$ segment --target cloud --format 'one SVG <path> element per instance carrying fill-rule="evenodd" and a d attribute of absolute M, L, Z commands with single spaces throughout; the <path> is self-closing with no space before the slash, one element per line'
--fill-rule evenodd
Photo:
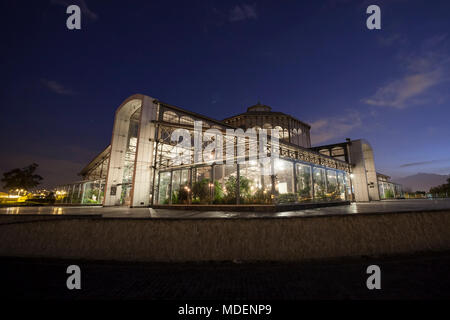
<path fill-rule="evenodd" d="M 362 126 L 362 121 L 360 116 L 358 112 L 350 112 L 348 117 L 332 117 L 322 118 L 310 123 L 311 127 L 311 140 L 313 145 L 322 144 L 331 140 L 344 139 L 346 134 L 358 127 Z"/>
<path fill-rule="evenodd" d="M 246 20 L 255 19 L 255 21 L 258 17 L 256 10 L 256 4 L 251 5 L 247 4 L 243 4 L 241 5 L 237 5 L 233 8 L 231 10 L 229 16 L 229 21 L 232 22 L 236 22 Z"/>
<path fill-rule="evenodd" d="M 65 87 L 61 84 L 55 81 L 46 79 L 41 79 L 41 83 L 47 88 L 51 91 L 58 94 L 63 95 L 71 95 L 75 93 L 71 90 Z"/>
<path fill-rule="evenodd" d="M 431 164 L 437 163 L 446 162 L 450 161 L 450 158 L 446 158 L 448 159 L 443 159 L 433 160 L 418 162 L 408 163 L 401 165 L 400 164 L 400 168 L 410 167 L 426 165 Z"/>
<path fill-rule="evenodd" d="M 365 103 L 376 106 L 387 106 L 402 109 L 408 106 L 415 105 L 423 101 L 419 99 L 413 99 L 424 93 L 430 88 L 440 83 L 442 79 L 442 75 L 439 69 L 428 73 L 419 73 L 403 76 L 403 78 L 392 81 L 377 90 L 373 96 L 364 100 Z"/>
<path fill-rule="evenodd" d="M 364 103 L 375 106 L 382 106 L 402 109 L 432 101 L 435 102 L 442 100 L 442 95 L 436 96 L 430 96 L 430 89 L 443 83 L 450 80 L 450 58 L 445 47 L 446 34 L 441 34 L 429 38 L 423 41 L 420 45 L 416 45 L 417 49 L 411 53 L 397 55 L 401 70 L 400 75 L 396 78 L 389 81 L 377 89 L 373 95 L 362 100 Z M 407 42 L 401 35 L 392 35 L 391 37 L 385 38 L 381 38 L 381 44 L 388 45 L 395 42 Z"/>
<path fill-rule="evenodd" d="M 82 13 L 83 14 L 87 17 L 92 20 L 94 20 L 98 19 L 98 15 L 94 12 L 89 9 L 85 1 L 83 0 L 69 0 L 71 1 L 65 0 L 51 0 L 51 4 L 59 5 L 67 7 L 71 5 L 77 5 L 79 6 Z"/>

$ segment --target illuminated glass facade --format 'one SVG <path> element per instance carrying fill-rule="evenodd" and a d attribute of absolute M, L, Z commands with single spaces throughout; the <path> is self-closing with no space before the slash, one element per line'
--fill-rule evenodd
<path fill-rule="evenodd" d="M 173 130 L 180 128 L 187 129 L 193 138 L 194 121 L 202 121 L 203 130 L 214 128 L 225 134 L 226 130 L 234 127 L 209 119 L 185 114 L 180 110 L 172 110 L 170 105 L 160 105 L 159 137 L 155 150 L 156 183 L 154 187 L 153 205 L 181 205 L 198 204 L 221 205 L 242 205 L 263 204 L 267 205 L 349 201 L 351 197 L 348 174 L 349 168 L 347 163 L 311 151 L 298 145 L 284 144 L 284 132 L 280 131 L 281 152 L 279 158 L 273 159 L 266 163 L 262 163 L 256 159 L 251 159 L 247 156 L 243 164 L 237 158 L 235 163 L 217 163 L 205 157 L 203 162 L 190 165 L 175 165 L 177 157 L 174 157 L 174 143 L 171 139 Z M 233 144 L 233 148 L 238 149 L 239 140 L 225 136 L 224 144 Z M 246 139 L 244 148 L 248 154 L 250 141 Z M 255 126 L 256 132 L 260 128 Z"/>
<path fill-rule="evenodd" d="M 310 148 L 309 125 L 281 112 L 272 112 L 270 107 L 258 104 L 249 108 L 245 113 L 220 121 L 197 114 L 143 95 L 134 95 L 123 102 L 116 113 L 111 144 L 81 171 L 82 181 L 58 188 L 57 202 L 67 204 L 92 204 L 138 206 L 215 205 L 280 205 L 311 203 L 332 203 L 352 201 L 372 197 L 368 186 L 373 185 L 385 198 L 388 191 L 386 180 L 378 184 L 356 180 L 350 177 L 358 174 L 353 168 L 360 169 L 350 161 L 356 162 L 359 151 L 367 159 L 374 158 L 369 144 L 361 140 L 328 146 Z M 366 178 L 374 168 L 373 161 L 360 170 Z M 253 148 L 266 157 L 265 162 L 251 156 Z M 278 136 L 277 151 L 272 143 L 272 136 Z M 228 135 L 229 130 L 235 133 L 242 129 L 243 136 Z M 267 133 L 266 139 L 251 140 L 252 133 L 259 138 Z M 394 194 L 401 194 L 400 187 L 393 185 Z M 212 142 L 223 149 L 208 149 Z M 233 158 L 228 158 L 228 150 L 233 150 Z M 181 129 L 184 134 L 173 137 Z M 352 181 L 359 183 L 356 188 Z"/>
<path fill-rule="evenodd" d="M 403 190 L 401 185 L 390 181 L 390 177 L 382 174 L 377 174 L 379 192 L 381 200 L 382 199 L 394 199 L 403 198 L 404 196 Z"/>

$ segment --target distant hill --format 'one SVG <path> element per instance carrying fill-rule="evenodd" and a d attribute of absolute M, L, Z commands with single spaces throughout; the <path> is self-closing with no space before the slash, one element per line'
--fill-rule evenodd
<path fill-rule="evenodd" d="M 403 190 L 411 189 L 411 191 L 424 191 L 428 192 L 430 188 L 446 183 L 446 181 L 449 176 L 447 175 L 443 175 L 427 173 L 419 173 L 417 174 L 401 178 L 392 179 L 392 181 L 403 185 Z"/>

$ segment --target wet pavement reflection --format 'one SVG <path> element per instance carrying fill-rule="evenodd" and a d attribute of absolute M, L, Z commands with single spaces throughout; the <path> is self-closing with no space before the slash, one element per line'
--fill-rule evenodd
<path fill-rule="evenodd" d="M 439 210 L 450 210 L 450 199 L 415 199 L 413 200 L 392 200 L 363 203 L 353 203 L 349 205 L 300 210 L 280 212 L 240 212 L 218 211 L 176 210 L 167 209 L 137 208 L 118 207 L 84 206 L 71 207 L 67 206 L 15 207 L 0 208 L 0 214 L 5 215 L 84 215 L 101 216 L 107 218 L 172 218 L 193 219 L 216 218 L 275 218 L 331 215 L 397 212 Z"/>

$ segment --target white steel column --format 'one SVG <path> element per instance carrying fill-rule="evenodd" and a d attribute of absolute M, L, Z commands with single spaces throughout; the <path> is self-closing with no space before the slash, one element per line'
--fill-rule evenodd
<path fill-rule="evenodd" d="M 157 120 L 158 106 L 154 99 L 144 95 L 142 106 L 137 145 L 137 148 L 135 160 L 135 169 L 133 179 L 132 200 L 131 204 L 133 207 L 144 206 L 148 206 L 150 199 L 150 188 L 153 177 L 152 174 L 154 140 L 156 125 L 153 121 Z"/>

